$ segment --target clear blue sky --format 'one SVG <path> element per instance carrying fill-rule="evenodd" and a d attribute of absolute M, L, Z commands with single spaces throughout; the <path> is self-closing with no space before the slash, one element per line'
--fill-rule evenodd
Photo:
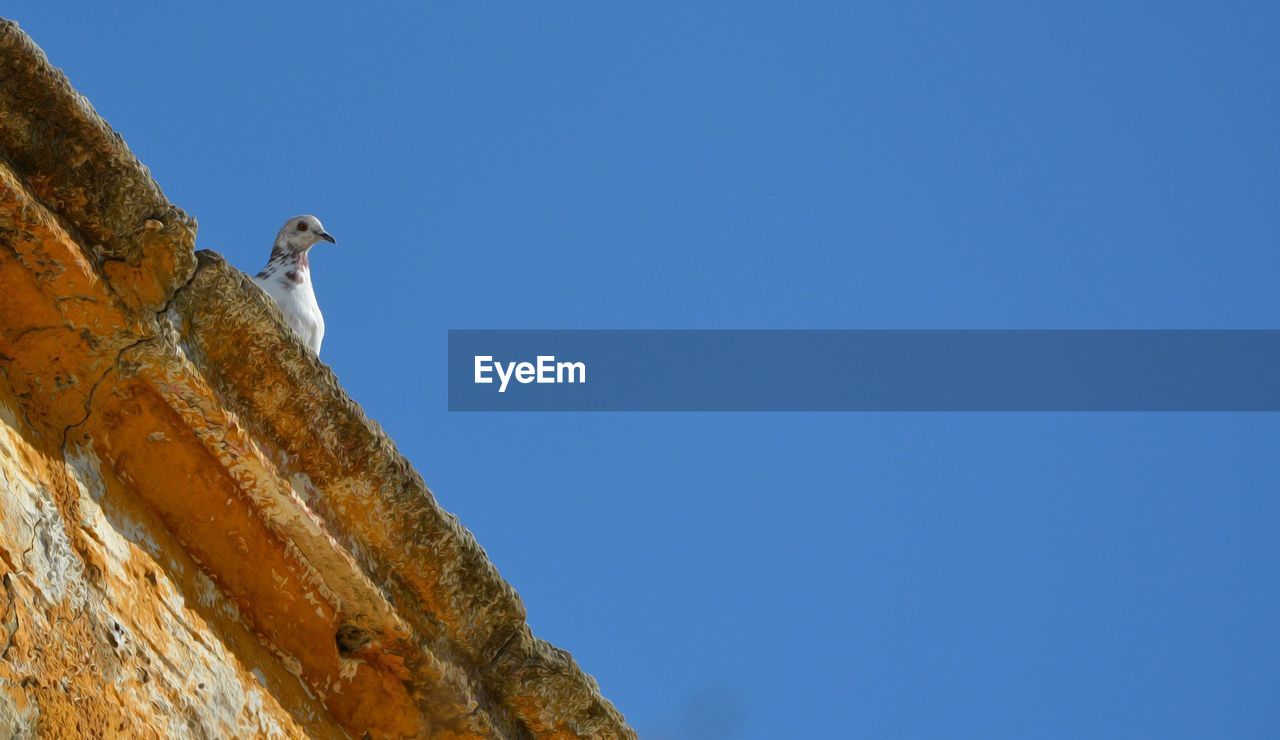
<path fill-rule="evenodd" d="M 340 241 L 313 254 L 313 271 L 328 327 L 323 354 L 353 396 L 382 424 L 523 595 L 536 632 L 571 651 L 645 738 L 1276 737 L 1280 732 L 1280 418 L 1265 414 L 464 415 L 446 412 L 445 336 L 449 328 L 1269 328 L 1280 327 L 1280 5 L 1273 3 L 756 3 L 577 3 L 139 3 L 22 3 L 8 9 L 149 165 L 169 196 L 200 219 L 199 243 L 256 272 L 285 216 L 313 211 Z"/>

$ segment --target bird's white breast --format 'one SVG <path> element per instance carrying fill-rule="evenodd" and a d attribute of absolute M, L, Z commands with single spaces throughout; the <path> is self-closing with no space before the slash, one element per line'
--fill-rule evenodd
<path fill-rule="evenodd" d="M 315 297 L 308 271 L 304 269 L 298 272 L 302 282 L 296 283 L 289 280 L 285 275 L 269 273 L 262 277 L 255 277 L 254 281 L 268 293 L 276 302 L 290 326 L 314 352 L 319 353 L 325 330 L 323 318 Z"/>

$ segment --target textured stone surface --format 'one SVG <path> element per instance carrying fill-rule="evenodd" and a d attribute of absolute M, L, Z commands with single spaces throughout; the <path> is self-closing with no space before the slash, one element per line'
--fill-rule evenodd
<path fill-rule="evenodd" d="M 138 507 L 125 485 L 105 471 L 93 447 L 71 447 L 66 457 L 29 438 L 8 389 L 0 388 L 0 465 L 5 493 L 0 499 L 0 560 L 4 566 L 0 647 L 0 734 L 7 736 L 77 737 L 282 736 L 343 736 L 322 706 L 308 695 L 241 622 L 234 606 L 145 508 Z"/>
<path fill-rule="evenodd" d="M 421 478 L 341 388 L 332 373 L 284 326 L 273 303 L 215 253 L 193 251 L 195 223 L 169 202 L 126 147 L 12 22 L 0 24 L 0 344 L 0 737 L 258 737 L 629 737 L 635 734 L 569 655 L 530 634 L 521 601 L 460 522 L 439 507 Z"/>

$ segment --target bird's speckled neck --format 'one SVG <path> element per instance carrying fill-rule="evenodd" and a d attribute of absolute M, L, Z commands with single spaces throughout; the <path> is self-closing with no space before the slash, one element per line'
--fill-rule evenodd
<path fill-rule="evenodd" d="M 267 264 L 262 271 L 257 274 L 258 278 L 266 280 L 277 278 L 279 282 L 287 287 L 301 285 L 307 281 L 309 272 L 309 262 L 307 254 L 307 250 L 297 251 L 287 248 L 277 243 L 273 248 Z"/>

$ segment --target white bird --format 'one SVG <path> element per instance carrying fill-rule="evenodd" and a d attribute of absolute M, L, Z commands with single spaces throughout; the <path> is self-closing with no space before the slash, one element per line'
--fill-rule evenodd
<path fill-rule="evenodd" d="M 276 301 L 289 325 L 318 356 L 324 334 L 324 321 L 314 293 L 310 276 L 308 254 L 310 248 L 320 241 L 336 242 L 314 215 L 303 215 L 290 218 L 278 232 L 267 266 L 252 279 Z"/>

